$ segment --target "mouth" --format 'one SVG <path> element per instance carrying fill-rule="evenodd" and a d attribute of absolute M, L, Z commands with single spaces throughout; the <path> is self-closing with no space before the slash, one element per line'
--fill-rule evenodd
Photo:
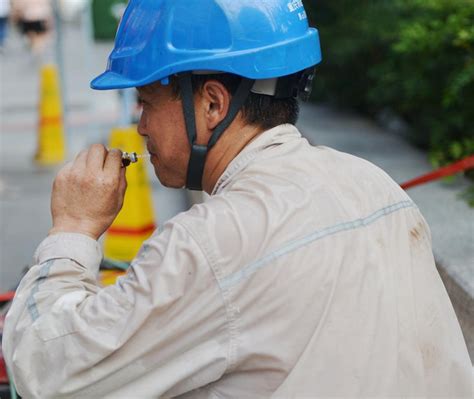
<path fill-rule="evenodd" d="M 149 151 L 150 158 L 149 158 L 151 162 L 152 163 L 154 164 L 158 159 L 157 155 L 155 155 L 157 154 L 151 151 Z"/>
<path fill-rule="evenodd" d="M 156 156 L 156 155 L 147 145 L 147 150 L 151 157 L 152 156 Z"/>

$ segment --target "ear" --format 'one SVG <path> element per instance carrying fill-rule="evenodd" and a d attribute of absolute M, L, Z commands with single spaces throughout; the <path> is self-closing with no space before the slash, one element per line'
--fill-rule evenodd
<path fill-rule="evenodd" d="M 215 80 L 208 80 L 203 86 L 201 92 L 201 109 L 203 112 L 204 122 L 208 131 L 212 131 L 226 116 L 228 112 L 231 99 L 231 95 L 227 90 L 223 84 Z"/>

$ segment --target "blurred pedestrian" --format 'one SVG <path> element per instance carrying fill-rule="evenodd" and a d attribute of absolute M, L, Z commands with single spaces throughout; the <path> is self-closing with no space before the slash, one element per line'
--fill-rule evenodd
<path fill-rule="evenodd" d="M 3 47 L 6 36 L 10 11 L 10 0 L 0 0 L 0 49 L 4 48 Z"/>
<path fill-rule="evenodd" d="M 46 46 L 50 38 L 53 16 L 53 10 L 50 0 L 12 0 L 12 15 L 22 34 L 26 35 L 33 54 L 40 55 Z"/>

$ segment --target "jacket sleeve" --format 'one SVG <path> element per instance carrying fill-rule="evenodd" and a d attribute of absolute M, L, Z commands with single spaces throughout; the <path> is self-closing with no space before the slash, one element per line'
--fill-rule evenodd
<path fill-rule="evenodd" d="M 20 394 L 26 397 L 104 397 L 112 394 L 126 397 L 175 396 L 205 385 L 220 378 L 226 370 L 230 343 L 225 304 L 219 287 L 205 255 L 183 226 L 178 223 L 168 223 L 160 234 L 156 233 L 145 243 L 125 276 L 120 278 L 115 285 L 101 288 L 96 278 L 101 258 L 101 251 L 98 242 L 79 234 L 59 234 L 46 238 L 37 250 L 35 257 L 37 265 L 30 269 L 21 282 L 5 322 L 3 350 Z"/>

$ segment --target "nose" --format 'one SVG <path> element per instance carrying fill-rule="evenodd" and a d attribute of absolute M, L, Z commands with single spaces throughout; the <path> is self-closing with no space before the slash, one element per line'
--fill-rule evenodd
<path fill-rule="evenodd" d="M 142 112 L 140 116 L 139 121 L 137 128 L 138 134 L 144 137 L 147 136 L 146 132 L 147 128 L 146 119 L 143 112 Z"/>

